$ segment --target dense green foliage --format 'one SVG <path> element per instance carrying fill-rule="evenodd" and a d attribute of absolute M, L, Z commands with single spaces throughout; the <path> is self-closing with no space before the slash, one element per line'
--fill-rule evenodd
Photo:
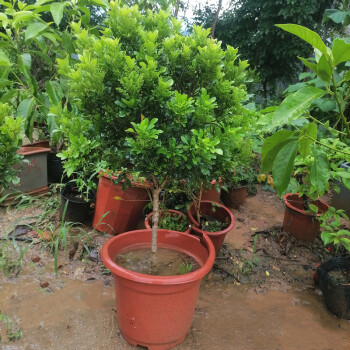
<path fill-rule="evenodd" d="M 23 127 L 23 122 L 21 118 L 14 119 L 10 114 L 10 109 L 8 105 L 0 103 L 0 190 L 1 192 L 1 187 L 6 188 L 13 184 L 17 184 L 19 180 L 14 166 L 20 161 L 22 157 L 16 153 L 20 146 L 22 141 L 23 135 L 22 131 Z"/>

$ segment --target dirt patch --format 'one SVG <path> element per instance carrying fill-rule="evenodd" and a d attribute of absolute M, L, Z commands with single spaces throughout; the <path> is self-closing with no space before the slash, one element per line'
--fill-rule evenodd
<path fill-rule="evenodd" d="M 312 349 L 347 349 L 350 341 L 350 322 L 336 318 L 326 308 L 320 291 L 314 283 L 313 276 L 317 264 L 332 256 L 332 252 L 324 248 L 319 237 L 312 243 L 298 241 L 282 230 L 284 206 L 275 194 L 258 189 L 257 196 L 247 198 L 246 204 L 234 212 L 236 226 L 226 237 L 226 241 L 211 271 L 202 283 L 193 324 L 184 342 L 176 348 L 180 350 L 195 349 L 221 350 L 226 349 L 271 350 Z M 31 224 L 31 229 L 20 235 L 15 242 L 19 250 L 26 248 L 18 277 L 0 275 L 0 290 L 1 312 L 11 320 L 14 332 L 18 329 L 22 330 L 22 336 L 14 344 L 8 340 L 6 326 L 1 322 L 2 349 L 93 349 L 134 349 L 123 341 L 115 321 L 116 312 L 113 278 L 101 263 L 99 253 L 104 243 L 111 237 L 107 234 L 102 234 L 87 226 L 75 226 L 61 223 L 58 214 L 57 197 L 52 196 L 30 206 L 6 210 L 0 207 L 0 244 L 12 246 L 13 241 L 5 238 L 19 224 Z M 55 274 L 55 256 L 52 244 L 64 231 L 68 249 L 61 240 L 57 253 L 57 278 Z M 18 256 L 13 246 L 14 260 Z M 141 220 L 138 228 L 144 227 Z"/>

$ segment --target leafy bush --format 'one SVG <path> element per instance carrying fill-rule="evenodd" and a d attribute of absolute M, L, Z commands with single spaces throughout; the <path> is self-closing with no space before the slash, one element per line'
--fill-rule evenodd
<path fill-rule="evenodd" d="M 10 107 L 6 104 L 0 103 L 0 187 L 7 188 L 12 184 L 14 185 L 20 183 L 14 166 L 20 162 L 22 158 L 17 152 L 21 145 L 23 137 L 22 128 L 23 130 L 23 122 L 21 118 L 14 119 L 10 114 Z"/>

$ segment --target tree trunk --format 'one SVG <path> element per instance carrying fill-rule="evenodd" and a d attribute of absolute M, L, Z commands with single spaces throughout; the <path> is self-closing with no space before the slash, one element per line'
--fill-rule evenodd
<path fill-rule="evenodd" d="M 157 250 L 157 234 L 159 219 L 159 200 L 160 188 L 156 187 L 158 188 L 153 189 L 152 193 L 153 201 L 153 205 L 152 226 L 152 233 L 151 248 L 151 252 L 156 254 Z"/>
<path fill-rule="evenodd" d="M 325 24 L 324 32 L 323 35 L 322 39 L 324 43 L 326 43 L 328 34 L 328 20 Z M 336 0 L 334 0 L 332 4 L 331 9 L 334 9 L 337 4 L 338 1 Z"/>
<path fill-rule="evenodd" d="M 180 0 L 177 0 L 176 7 L 175 8 L 174 17 L 177 18 L 179 10 L 180 2 Z"/>
<path fill-rule="evenodd" d="M 211 37 L 214 38 L 214 37 L 216 26 L 218 19 L 219 14 L 222 6 L 222 0 L 219 0 L 218 5 L 218 7 L 212 24 L 211 33 Z"/>

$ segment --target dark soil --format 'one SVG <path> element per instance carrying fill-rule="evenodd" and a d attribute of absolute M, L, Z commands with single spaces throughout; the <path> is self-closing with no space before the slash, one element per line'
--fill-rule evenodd
<path fill-rule="evenodd" d="M 328 275 L 334 285 L 339 285 L 350 284 L 350 270 L 334 270 L 329 272 L 328 271 Z"/>
<path fill-rule="evenodd" d="M 144 248 L 135 250 L 122 254 L 117 257 L 116 263 L 125 268 L 140 273 L 159 276 L 173 276 L 182 274 L 188 267 L 188 272 L 192 272 L 199 269 L 200 267 L 196 260 L 186 254 L 166 248 L 158 248 L 155 259 L 156 259 L 153 267 L 150 248 Z"/>
<path fill-rule="evenodd" d="M 201 221 L 200 226 L 201 230 L 209 232 L 218 232 L 223 230 L 229 226 L 229 223 L 225 222 L 221 222 L 221 221 L 209 216 L 203 216 L 202 214 L 201 219 Z"/>

